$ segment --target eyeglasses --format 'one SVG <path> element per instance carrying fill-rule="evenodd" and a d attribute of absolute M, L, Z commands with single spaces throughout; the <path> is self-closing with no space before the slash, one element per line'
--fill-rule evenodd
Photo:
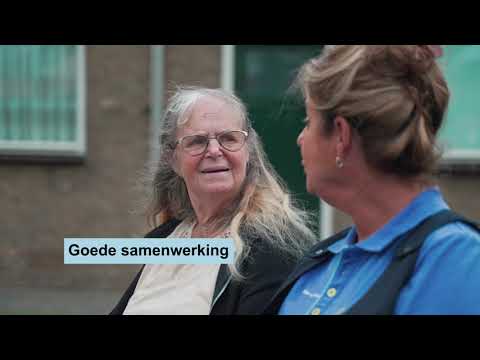
<path fill-rule="evenodd" d="M 204 154 L 207 149 L 211 139 L 216 139 L 222 148 L 228 151 L 233 152 L 240 151 L 245 144 L 249 134 L 245 131 L 237 130 L 230 130 L 218 134 L 212 137 L 205 135 L 192 135 L 183 137 L 176 141 L 172 148 L 174 150 L 178 144 L 186 152 L 193 156 L 198 156 Z"/>

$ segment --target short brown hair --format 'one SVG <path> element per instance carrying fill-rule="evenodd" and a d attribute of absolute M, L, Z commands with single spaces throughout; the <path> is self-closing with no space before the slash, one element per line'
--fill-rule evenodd
<path fill-rule="evenodd" d="M 359 134 L 367 162 L 376 169 L 404 177 L 415 177 L 421 175 L 431 175 L 436 167 L 439 154 L 436 144 L 436 135 L 441 127 L 450 97 L 449 89 L 441 70 L 435 59 L 434 49 L 428 45 L 327 45 L 320 56 L 309 61 L 301 68 L 296 82 L 324 116 L 325 120 L 324 129 L 326 134 L 332 133 L 334 116 L 343 116 Z"/>

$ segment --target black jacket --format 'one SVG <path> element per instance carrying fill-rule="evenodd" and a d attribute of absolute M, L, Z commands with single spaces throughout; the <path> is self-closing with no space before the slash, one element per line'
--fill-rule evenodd
<path fill-rule="evenodd" d="M 246 276 L 246 280 L 241 281 L 233 280 L 227 265 L 222 264 L 217 277 L 210 315 L 250 315 L 259 314 L 265 307 L 282 282 L 293 269 L 295 263 L 286 256 L 273 249 L 260 239 L 247 239 L 251 245 L 252 249 L 248 259 L 243 263 L 242 274 Z M 130 298 L 134 292 L 142 271 L 142 267 L 110 315 L 122 315 Z M 177 220 L 172 220 L 160 226 L 145 236 L 147 238 L 164 238 L 171 234 L 181 222 Z"/>

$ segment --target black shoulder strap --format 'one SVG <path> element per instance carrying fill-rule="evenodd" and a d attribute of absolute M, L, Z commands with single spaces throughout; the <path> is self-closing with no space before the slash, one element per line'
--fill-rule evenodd
<path fill-rule="evenodd" d="M 425 240 L 431 233 L 447 224 L 454 222 L 463 222 L 477 229 L 479 228 L 475 223 L 449 210 L 444 210 L 430 217 L 425 220 L 412 230 L 403 235 L 397 240 L 399 243 L 393 261 L 372 287 L 345 315 L 386 315 L 393 314 L 398 297 L 402 289 L 411 277 L 415 267 L 420 250 Z"/>
<path fill-rule="evenodd" d="M 334 255 L 327 250 L 329 246 L 342 239 L 347 235 L 351 228 L 348 228 L 326 239 L 321 241 L 312 248 L 307 253 L 281 285 L 277 291 L 267 304 L 262 313 L 266 315 L 273 315 L 277 314 L 284 300 L 295 283 L 303 274 L 322 263 L 329 260 Z"/>
<path fill-rule="evenodd" d="M 314 258 L 320 256 L 322 256 L 327 249 L 332 245 L 342 239 L 345 238 L 352 228 L 353 227 L 349 227 L 333 235 L 326 239 L 321 241 L 316 245 L 307 253 L 307 257 Z"/>

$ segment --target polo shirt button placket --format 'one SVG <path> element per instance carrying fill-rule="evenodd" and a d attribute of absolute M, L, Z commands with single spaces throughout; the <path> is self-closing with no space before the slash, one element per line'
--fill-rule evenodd
<path fill-rule="evenodd" d="M 327 296 L 330 298 L 332 298 L 336 296 L 337 292 L 338 291 L 334 288 L 329 288 L 327 291 Z"/>

